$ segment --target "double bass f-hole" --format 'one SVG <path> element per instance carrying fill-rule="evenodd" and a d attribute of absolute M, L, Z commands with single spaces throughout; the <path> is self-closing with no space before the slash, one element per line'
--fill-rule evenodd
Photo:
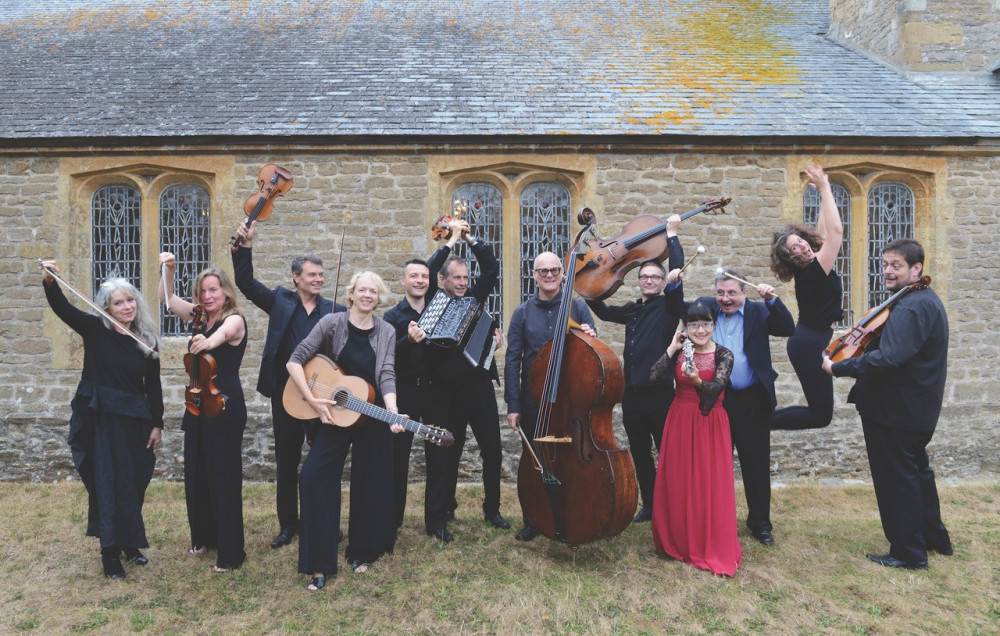
<path fill-rule="evenodd" d="M 247 198 L 244 204 L 244 211 L 247 216 L 245 225 L 248 229 L 253 222 L 258 220 L 263 221 L 270 217 L 276 198 L 283 195 L 291 189 L 293 182 L 293 176 L 288 170 L 275 164 L 268 164 L 260 169 L 257 180 L 257 190 Z M 231 252 L 235 250 L 244 243 L 242 237 L 234 235 L 230 239 Z"/>

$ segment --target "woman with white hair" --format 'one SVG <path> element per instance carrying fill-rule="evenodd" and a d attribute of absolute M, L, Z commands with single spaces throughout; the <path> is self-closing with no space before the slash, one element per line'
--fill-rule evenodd
<path fill-rule="evenodd" d="M 369 422 L 355 428 L 319 426 L 300 474 L 301 513 L 299 551 L 299 572 L 312 575 L 307 589 L 313 591 L 325 587 L 327 574 L 336 574 L 341 506 L 341 478 L 349 448 L 352 457 L 349 523 L 345 556 L 355 573 L 366 573 L 378 557 L 393 550 L 396 534 L 393 476 L 392 432 L 403 431 L 397 424 L 390 428 L 379 422 Z M 318 353 L 332 359 L 345 375 L 362 378 L 375 388 L 376 404 L 397 413 L 394 360 L 395 356 L 395 329 L 373 313 L 388 292 L 383 280 L 374 272 L 360 272 L 353 276 L 347 289 L 348 311 L 325 315 L 307 337 L 298 345 L 287 364 L 290 379 L 313 409 L 322 424 L 333 424 L 329 400 L 315 398 L 308 386 L 302 366 Z"/>
<path fill-rule="evenodd" d="M 157 348 L 156 325 L 139 291 L 125 279 L 113 278 L 102 284 L 93 303 L 116 321 L 83 311 L 71 305 L 52 274 L 59 271 L 55 261 L 44 261 L 42 265 L 44 288 L 48 303 L 58 317 L 83 338 L 84 358 L 81 378 L 71 405 L 69 441 L 75 466 L 88 493 L 89 501 L 87 535 L 99 537 L 104 575 L 113 579 L 124 579 L 126 575 L 121 559 L 123 551 L 127 561 L 140 566 L 149 562 L 139 549 L 148 547 L 142 511 L 145 492 L 153 473 L 156 448 L 160 445 L 164 411 Z M 152 346 L 144 350 L 127 331 Z"/>

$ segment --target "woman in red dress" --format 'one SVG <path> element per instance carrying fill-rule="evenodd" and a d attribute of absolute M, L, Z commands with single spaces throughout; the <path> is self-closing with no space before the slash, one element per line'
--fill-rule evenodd
<path fill-rule="evenodd" d="M 733 366 L 733 354 L 728 350 L 712 341 L 716 309 L 699 301 L 692 305 L 683 320 L 683 331 L 678 331 L 654 373 L 672 373 L 676 386 L 676 395 L 666 418 L 654 491 L 652 530 L 656 551 L 694 566 L 731 577 L 740 566 L 742 553 L 737 534 L 732 446 L 728 416 L 722 406 L 722 395 Z"/>

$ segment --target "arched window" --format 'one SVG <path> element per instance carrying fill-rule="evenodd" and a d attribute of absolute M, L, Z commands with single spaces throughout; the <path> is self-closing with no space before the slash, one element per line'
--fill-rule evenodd
<path fill-rule="evenodd" d="M 503 265 L 500 251 L 503 244 L 503 213 L 502 197 L 499 189 L 491 184 L 483 182 L 471 182 L 458 186 L 452 196 L 452 206 L 453 214 L 467 221 L 474 235 L 485 241 L 490 245 L 501 262 L 500 266 L 499 281 L 503 281 Z M 501 286 L 499 282 L 487 301 L 487 310 L 500 323 L 503 319 L 503 307 Z M 455 245 L 455 253 L 469 263 L 470 281 L 477 279 L 480 271 L 479 265 L 469 253 L 465 242 L 461 241 Z"/>
<path fill-rule="evenodd" d="M 887 299 L 890 294 L 884 290 L 884 283 L 882 279 L 882 250 L 885 245 L 896 238 L 913 238 L 915 222 L 914 211 L 914 196 L 912 190 L 904 184 L 891 182 L 882 182 L 873 186 L 868 195 L 868 292 L 869 306 L 874 307 Z"/>
<path fill-rule="evenodd" d="M 141 196 L 139 190 L 127 184 L 115 184 L 100 187 L 93 193 L 91 202 L 92 218 L 92 285 L 95 296 L 100 285 L 109 278 L 124 278 L 141 289 Z"/>
<path fill-rule="evenodd" d="M 835 263 L 835 268 L 841 278 L 843 290 L 843 300 L 844 316 L 837 326 L 847 326 L 853 324 L 851 286 L 851 194 L 845 186 L 836 182 L 831 182 L 831 187 L 834 197 L 843 225 L 843 239 L 840 252 Z M 803 222 L 810 227 L 815 227 L 818 222 L 821 203 L 820 193 L 814 188 L 807 187 L 803 195 Z"/>
<path fill-rule="evenodd" d="M 172 293 L 184 298 L 190 298 L 191 286 L 198 273 L 209 265 L 210 257 L 210 216 L 210 198 L 207 190 L 198 184 L 175 184 L 164 189 L 159 198 L 160 244 L 161 252 L 172 252 L 176 258 L 177 266 Z M 186 320 L 165 311 L 161 312 L 161 331 L 163 336 L 176 336 L 187 332 Z"/>
<path fill-rule="evenodd" d="M 535 282 L 532 274 L 534 258 L 541 252 L 550 251 L 563 259 L 568 251 L 570 240 L 570 228 L 571 196 L 569 190 L 559 183 L 545 182 L 535 182 L 526 187 L 520 197 L 521 240 L 520 277 L 521 303 L 535 294 Z"/>

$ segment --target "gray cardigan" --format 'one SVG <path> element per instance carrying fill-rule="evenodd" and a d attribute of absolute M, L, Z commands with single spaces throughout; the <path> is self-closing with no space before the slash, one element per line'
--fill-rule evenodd
<path fill-rule="evenodd" d="M 303 365 L 317 353 L 321 353 L 330 357 L 335 361 L 346 344 L 348 337 L 348 311 L 324 315 L 307 337 L 299 343 L 289 360 Z M 369 339 L 376 356 L 376 375 L 381 396 L 396 392 L 394 363 L 395 353 L 395 330 L 391 325 L 380 318 L 374 316 L 374 327 Z"/>

